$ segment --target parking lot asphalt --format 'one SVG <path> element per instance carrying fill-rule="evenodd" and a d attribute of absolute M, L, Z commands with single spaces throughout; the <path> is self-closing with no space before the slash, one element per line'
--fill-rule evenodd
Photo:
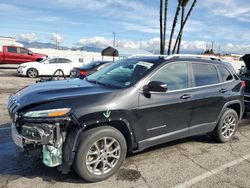
<path fill-rule="evenodd" d="M 239 187 L 246 188 L 250 187 L 250 114 L 249 119 L 245 119 L 241 122 L 238 132 L 230 143 L 222 144 L 217 143 L 207 136 L 197 136 L 168 143 L 153 147 L 135 155 L 128 156 L 119 172 L 116 175 L 105 181 L 96 183 L 87 183 L 81 180 L 73 171 L 69 174 L 65 175 L 60 174 L 55 168 L 50 168 L 43 166 L 41 160 L 29 157 L 25 157 L 17 153 L 16 148 L 11 139 L 10 122 L 6 108 L 7 99 L 10 94 L 27 85 L 34 83 L 38 79 L 32 79 L 21 77 L 17 77 L 14 70 L 0 69 L 0 187 L 61 187 L 89 187 L 93 188 L 106 187 L 153 187 L 157 188 L 174 187 L 191 187 L 198 188 L 203 187 L 224 188 Z"/>

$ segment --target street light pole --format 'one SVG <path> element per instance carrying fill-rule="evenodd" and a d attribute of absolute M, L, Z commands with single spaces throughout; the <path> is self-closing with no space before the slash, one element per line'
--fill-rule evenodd
<path fill-rule="evenodd" d="M 116 34 L 117 33 L 113 32 L 113 47 L 115 47 L 116 39 Z"/>

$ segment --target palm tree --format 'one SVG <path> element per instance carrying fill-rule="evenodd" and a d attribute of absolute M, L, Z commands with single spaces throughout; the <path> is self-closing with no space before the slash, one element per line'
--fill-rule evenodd
<path fill-rule="evenodd" d="M 168 55 L 170 55 L 171 48 L 172 42 L 173 37 L 176 26 L 178 20 L 178 16 L 180 11 L 182 2 L 184 0 L 178 0 L 178 5 L 176 9 L 175 16 L 173 22 L 170 36 L 169 40 L 168 51 Z"/>
<path fill-rule="evenodd" d="M 163 6 L 163 0 L 160 0 L 160 53 L 161 55 L 165 54 L 165 47 L 166 35 L 167 19 L 168 4 L 168 0 L 165 0 L 164 7 Z M 164 13 L 163 11 L 164 8 Z"/>
<path fill-rule="evenodd" d="M 181 20 L 181 25 L 182 25 L 184 21 L 185 11 L 186 7 L 189 2 L 189 0 L 182 0 L 181 5 L 182 9 Z M 178 39 L 177 54 L 179 54 L 180 50 L 181 43 L 182 39 L 183 32 L 182 30 L 180 37 L 179 41 Z"/>
<path fill-rule="evenodd" d="M 165 4 L 164 7 L 165 5 L 164 12 L 164 20 L 163 35 L 163 54 L 165 54 L 165 48 L 166 44 L 165 46 L 166 40 L 166 35 L 167 23 L 167 19 L 168 5 L 168 0 L 165 0 Z"/>
<path fill-rule="evenodd" d="M 160 54 L 163 55 L 164 54 L 163 43 L 163 20 L 162 16 L 164 15 L 162 15 L 163 9 L 163 0 L 160 0 Z"/>
<path fill-rule="evenodd" d="M 197 0 L 194 0 L 189 10 L 187 15 L 184 20 L 182 25 L 181 26 L 180 30 L 176 39 L 175 44 L 173 49 L 172 54 L 174 54 L 176 50 L 178 42 L 179 41 L 184 28 L 187 21 L 191 14 L 191 13 L 197 2 Z"/>

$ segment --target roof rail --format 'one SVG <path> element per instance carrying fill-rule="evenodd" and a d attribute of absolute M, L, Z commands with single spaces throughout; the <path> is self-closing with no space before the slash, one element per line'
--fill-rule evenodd
<path fill-rule="evenodd" d="M 127 57 L 129 58 L 144 57 L 161 57 L 167 59 L 179 58 L 181 57 L 186 58 L 184 57 L 189 58 L 193 58 L 208 59 L 213 60 L 222 61 L 219 57 L 208 55 L 202 55 L 186 54 L 181 54 L 165 55 L 150 55 L 136 54 L 138 55 L 134 55 Z"/>
<path fill-rule="evenodd" d="M 166 58 L 170 56 L 168 55 L 147 55 L 141 54 L 138 54 L 134 55 L 128 56 L 128 58 L 132 58 L 141 57 L 165 57 L 163 58 L 167 57 Z"/>
<path fill-rule="evenodd" d="M 184 57 L 189 58 L 193 58 L 208 59 L 213 60 L 222 61 L 219 57 L 215 56 L 207 55 L 202 55 L 186 54 L 172 54 L 174 55 L 170 55 L 166 58 L 169 59 L 171 59 L 181 57 L 186 58 Z"/>

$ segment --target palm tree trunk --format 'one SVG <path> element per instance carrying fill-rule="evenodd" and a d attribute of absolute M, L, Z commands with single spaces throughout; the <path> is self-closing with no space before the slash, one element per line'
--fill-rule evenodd
<path fill-rule="evenodd" d="M 180 52 L 181 42 L 182 40 L 183 32 L 182 30 L 180 37 L 179 41 L 178 39 L 177 53 L 178 55 Z M 182 6 L 181 22 L 181 26 L 182 25 L 184 21 L 185 11 L 185 6 Z"/>
<path fill-rule="evenodd" d="M 168 55 L 170 55 L 171 48 L 172 42 L 173 37 L 176 26 L 178 19 L 179 12 L 181 7 L 180 5 L 180 1 L 179 1 L 176 11 L 172 26 L 171 32 L 169 40 L 168 51 Z"/>
<path fill-rule="evenodd" d="M 168 0 L 165 0 L 164 15 L 164 21 L 163 36 L 163 54 L 165 54 L 165 48 L 166 44 L 165 46 L 166 40 L 166 35 L 167 23 L 167 19 L 168 5 Z"/>
<path fill-rule="evenodd" d="M 162 56 L 164 52 L 163 49 L 164 51 L 163 46 L 163 17 L 162 19 L 163 14 L 162 16 L 163 10 L 163 0 L 160 0 L 160 53 Z"/>
<path fill-rule="evenodd" d="M 197 0 L 194 0 L 192 5 L 189 10 L 187 15 L 184 20 L 183 24 L 181 26 L 180 30 L 176 39 L 176 40 L 173 51 L 172 52 L 173 55 L 175 53 L 178 42 L 179 41 L 184 28 L 187 21 L 191 14 L 191 13 L 197 2 Z"/>

